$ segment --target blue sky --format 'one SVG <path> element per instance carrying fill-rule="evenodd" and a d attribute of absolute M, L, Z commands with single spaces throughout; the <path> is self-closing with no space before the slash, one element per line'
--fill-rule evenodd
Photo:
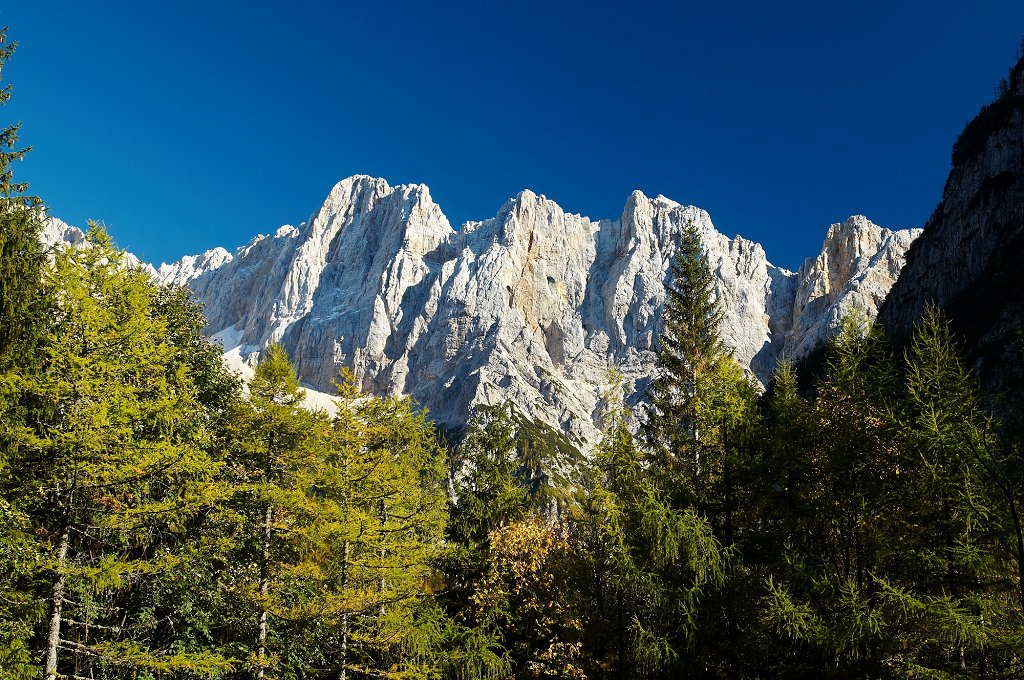
<path fill-rule="evenodd" d="M 61 218 L 74 224 L 103 219 L 119 243 L 155 263 L 223 244 L 231 249 L 284 223 L 298 224 L 317 208 L 335 181 L 362 172 L 396 183 L 425 182 L 453 224 L 492 216 L 504 200 L 526 187 L 545 194 L 572 212 L 616 218 L 633 188 L 706 208 L 719 230 L 763 242 L 771 261 L 792 268 L 818 251 L 827 226 L 857 212 L 893 228 L 921 226 L 939 200 L 953 140 L 1011 66 L 1024 31 L 1024 4 L 1020 0 L 960 2 L 688 2 L 664 3 L 541 2 L 489 3 L 418 2 L 104 2 L 13 0 L 0 7 L 0 21 L 21 47 L 2 75 L 15 89 L 1 116 L 23 122 L 22 140 L 35 148 L 17 171 Z"/>

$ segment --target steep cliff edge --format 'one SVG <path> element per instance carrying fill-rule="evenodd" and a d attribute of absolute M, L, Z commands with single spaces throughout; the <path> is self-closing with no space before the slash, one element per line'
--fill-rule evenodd
<path fill-rule="evenodd" d="M 996 388 L 1006 385 L 1008 366 L 1021 366 L 1021 336 L 1024 325 L 1024 136 L 1024 57 L 1020 59 L 1002 85 L 1000 95 L 968 123 L 953 148 L 952 165 L 941 201 L 907 255 L 907 263 L 881 309 L 880 319 L 898 343 L 905 341 L 927 304 L 936 304 L 945 310 L 959 336 L 965 341 L 969 358 L 980 379 Z"/>

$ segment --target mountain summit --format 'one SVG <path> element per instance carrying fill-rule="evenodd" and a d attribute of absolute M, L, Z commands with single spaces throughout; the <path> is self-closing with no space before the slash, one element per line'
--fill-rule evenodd
<path fill-rule="evenodd" d="M 209 331 L 233 361 L 254 364 L 268 344 L 282 342 L 307 385 L 328 392 L 341 367 L 350 367 L 362 389 L 375 393 L 412 395 L 442 427 L 461 428 L 473 406 L 512 400 L 525 416 L 550 425 L 584 448 L 596 442 L 601 401 L 613 367 L 627 378 L 630 404 L 643 400 L 653 371 L 668 269 L 678 235 L 689 220 L 698 227 L 717 280 L 716 293 L 725 311 L 723 336 L 743 366 L 764 383 L 780 356 L 801 359 L 828 337 L 842 315 L 858 308 L 873 317 L 898 275 L 916 231 L 889 231 L 858 215 L 829 228 L 820 254 L 792 272 L 770 264 L 760 244 L 719 234 L 704 210 L 634 191 L 618 219 L 595 220 L 563 211 L 554 201 L 526 189 L 505 203 L 495 217 L 454 230 L 425 185 L 391 186 L 383 179 L 355 175 L 338 183 L 308 222 L 255 238 L 232 254 L 220 248 L 158 268 L 158 279 L 189 286 L 205 305 Z"/>

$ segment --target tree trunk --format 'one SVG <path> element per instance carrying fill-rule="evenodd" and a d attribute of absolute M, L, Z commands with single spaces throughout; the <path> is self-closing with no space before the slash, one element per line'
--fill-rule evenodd
<path fill-rule="evenodd" d="M 268 610 L 266 604 L 266 599 L 269 594 L 269 571 L 271 527 L 273 509 L 271 504 L 267 503 L 265 511 L 263 531 L 262 553 L 260 567 L 260 586 L 259 590 L 262 604 L 258 627 L 258 660 L 259 666 L 256 676 L 257 680 L 264 680 L 265 673 L 266 645 L 268 629 Z"/>
<path fill-rule="evenodd" d="M 727 631 L 729 642 L 728 656 L 730 661 L 730 670 L 736 673 L 736 655 L 738 647 L 738 636 L 734 600 L 734 570 L 733 559 L 729 558 L 726 562 L 726 579 L 725 588 Z M 725 523 L 726 543 L 729 548 L 733 548 L 735 541 L 733 506 L 732 472 L 728 442 L 723 424 L 723 463 L 725 494 Z"/>
<path fill-rule="evenodd" d="M 384 564 L 386 556 L 386 536 L 387 508 L 385 500 L 381 499 L 379 507 L 381 528 L 381 540 L 379 554 L 380 562 L 379 592 L 381 599 L 379 613 L 382 620 L 385 615 L 386 611 L 384 602 L 385 576 Z"/>
<path fill-rule="evenodd" d="M 1020 517 L 1012 494 L 1006 493 L 1007 497 L 1015 532 L 1016 542 L 1016 558 L 1018 570 L 1018 596 L 1021 607 L 1024 608 L 1024 532 L 1022 529 Z"/>
<path fill-rule="evenodd" d="M 51 601 L 52 610 L 50 619 L 44 670 L 45 680 L 56 680 L 57 674 L 58 650 L 66 581 L 65 567 L 70 541 L 70 527 L 65 527 L 61 537 L 57 563 L 57 576 L 52 588 Z"/>
<path fill-rule="evenodd" d="M 338 676 L 338 680 L 347 680 L 347 671 L 349 636 L 349 614 L 346 604 L 346 609 L 342 612 L 340 650 L 340 666 Z M 342 580 L 341 585 L 343 594 L 347 593 L 348 581 L 348 574 L 350 550 L 350 543 L 346 541 L 343 548 Z"/>

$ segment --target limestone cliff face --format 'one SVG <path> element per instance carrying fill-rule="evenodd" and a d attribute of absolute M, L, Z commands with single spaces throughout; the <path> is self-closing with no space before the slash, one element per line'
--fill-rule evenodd
<path fill-rule="evenodd" d="M 899 340 L 905 339 L 928 303 L 938 304 L 951 317 L 960 337 L 967 342 L 970 358 L 983 380 L 1001 383 L 1004 366 L 1020 365 L 1019 343 L 1024 321 L 1024 276 L 1020 273 L 1024 254 L 1024 58 L 1012 70 L 1001 95 L 966 126 L 954 148 L 951 168 L 940 203 L 924 228 L 922 235 L 908 251 L 906 266 L 882 308 L 882 321 Z"/>
<path fill-rule="evenodd" d="M 524 415 L 553 426 L 584 448 L 596 441 L 602 392 L 607 388 L 610 367 L 622 372 L 629 382 L 631 404 L 643 400 L 653 371 L 667 274 L 677 237 L 689 220 L 697 224 L 717 280 L 715 292 L 726 311 L 722 334 L 742 365 L 765 382 L 781 354 L 798 360 L 826 339 L 842 315 L 857 307 L 872 316 L 898 273 L 914 232 L 890 232 L 858 216 L 829 229 L 821 254 L 793 273 L 770 264 L 760 244 L 719 234 L 704 210 L 633 192 L 617 220 L 595 220 L 566 212 L 548 198 L 526 190 L 504 204 L 495 217 L 454 230 L 424 185 L 389 186 L 384 180 L 359 175 L 340 182 L 308 222 L 257 238 L 231 255 L 221 248 L 159 268 L 160 280 L 189 285 L 207 309 L 209 334 L 221 342 L 230 361 L 253 364 L 268 343 L 283 342 L 306 384 L 326 392 L 343 365 L 351 368 L 364 389 L 383 394 L 412 394 L 442 426 L 461 427 L 473 405 L 513 401 Z"/>
<path fill-rule="evenodd" d="M 802 358 L 814 350 L 837 326 L 842 317 L 854 313 L 862 313 L 869 318 L 873 318 L 903 269 L 906 252 L 921 230 L 890 231 L 873 224 L 863 216 L 855 216 L 841 224 L 834 224 L 829 229 L 820 255 L 815 259 L 805 261 L 797 275 L 798 287 L 795 295 L 790 326 L 784 344 L 787 354 L 795 359 Z"/>

